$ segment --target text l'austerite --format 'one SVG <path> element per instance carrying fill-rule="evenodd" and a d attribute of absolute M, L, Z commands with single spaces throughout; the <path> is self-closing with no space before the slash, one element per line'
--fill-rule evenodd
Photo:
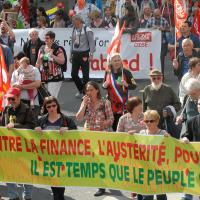
<path fill-rule="evenodd" d="M 59 140 L 47 139 L 41 139 L 37 142 L 33 139 L 28 140 L 19 136 L 0 136 L 0 152 L 8 151 L 9 152 L 20 152 L 25 151 L 29 153 L 38 153 L 52 155 L 68 155 L 89 156 L 93 156 L 97 155 L 106 157 L 110 155 L 115 163 L 120 159 L 125 159 L 127 158 L 136 160 L 149 161 L 157 162 L 157 164 L 161 164 L 169 161 L 166 156 L 166 146 L 163 144 L 158 145 L 140 144 L 132 142 L 124 142 L 105 140 L 101 140 L 93 141 L 89 139 L 63 139 Z M 174 158 L 170 161 L 175 162 L 184 162 L 188 163 L 190 162 L 196 164 L 200 163 L 200 151 L 193 150 L 186 150 L 176 146 L 174 148 Z"/>

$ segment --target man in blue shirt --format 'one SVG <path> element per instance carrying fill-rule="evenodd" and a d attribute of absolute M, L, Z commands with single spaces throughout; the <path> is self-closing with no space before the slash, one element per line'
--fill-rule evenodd
<path fill-rule="evenodd" d="M 183 50 L 182 45 L 182 41 L 187 38 L 191 39 L 194 45 L 193 48 L 197 50 L 199 50 L 200 48 L 200 39 L 198 37 L 191 33 L 191 29 L 192 25 L 189 21 L 185 21 L 182 25 L 180 29 L 182 35 L 178 40 L 178 53 L 182 52 Z"/>

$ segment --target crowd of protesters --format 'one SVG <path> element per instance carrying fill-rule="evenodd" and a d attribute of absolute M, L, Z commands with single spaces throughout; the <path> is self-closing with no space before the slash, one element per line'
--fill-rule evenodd
<path fill-rule="evenodd" d="M 34 129 L 40 133 L 44 130 L 59 130 L 62 135 L 69 129 L 77 129 L 75 122 L 63 114 L 57 98 L 64 78 L 64 74 L 67 56 L 72 64 L 71 76 L 78 90 L 75 98 L 83 98 L 76 116 L 77 121 L 85 120 L 84 130 L 124 132 L 132 135 L 139 133 L 143 135 L 157 135 L 169 137 L 170 135 L 186 143 L 200 140 L 199 134 L 200 76 L 200 38 L 191 32 L 192 25 L 195 13 L 200 7 L 199 1 L 191 0 L 186 1 L 188 10 L 188 18 L 180 27 L 181 37 L 175 42 L 173 11 L 173 0 L 167 0 L 129 0 L 119 1 L 107 0 L 102 8 L 98 8 L 94 1 L 87 1 L 79 6 L 79 0 L 70 11 L 66 14 L 63 4 L 57 4 L 58 9 L 55 14 L 55 19 L 51 21 L 43 7 L 36 7 L 30 3 L 30 22 L 29 38 L 23 47 L 23 51 L 14 56 L 15 35 L 12 29 L 17 28 L 16 19 L 16 14 L 20 9 L 20 2 L 10 3 L 5 1 L 2 6 L 0 25 L 0 47 L 3 53 L 8 73 L 11 80 L 11 87 L 5 95 L 6 105 L 1 117 L 1 125 L 10 128 L 21 128 Z M 144 88 L 142 99 L 138 97 L 130 97 L 128 91 L 136 88 L 137 84 L 130 70 L 125 68 L 120 53 L 113 53 L 110 57 L 103 81 L 102 86 L 107 92 L 107 99 L 102 97 L 99 86 L 96 82 L 90 80 L 89 62 L 93 59 L 95 52 L 95 44 L 93 28 L 103 28 L 108 29 L 116 27 L 117 19 L 122 27 L 125 21 L 124 34 L 135 34 L 139 28 L 149 28 L 158 29 L 162 32 L 160 57 L 161 63 L 161 70 L 154 69 L 150 71 L 149 76 L 151 83 Z M 66 55 L 64 48 L 55 44 L 56 29 L 48 30 L 45 34 L 44 41 L 40 40 L 38 29 L 53 28 L 63 28 L 72 27 L 72 41 L 70 55 Z M 169 51 L 175 75 L 180 82 L 179 97 L 171 86 L 164 84 L 165 57 Z M 15 184 L 7 183 L 10 200 L 20 200 Z M 54 200 L 63 200 L 65 189 L 52 187 Z M 24 185 L 24 199 L 28 200 L 32 199 L 32 185 Z M 132 194 L 132 199 L 145 200 L 153 199 L 153 195 Z M 105 195 L 105 188 L 99 188 L 95 196 Z M 185 193 L 181 200 L 192 200 L 192 195 Z M 167 195 L 157 195 L 158 200 L 167 200 Z M 14 10 L 12 16 L 6 16 L 8 8 Z M 83 78 L 79 77 L 79 68 L 82 68 Z M 180 111 L 180 116 L 176 114 Z"/>

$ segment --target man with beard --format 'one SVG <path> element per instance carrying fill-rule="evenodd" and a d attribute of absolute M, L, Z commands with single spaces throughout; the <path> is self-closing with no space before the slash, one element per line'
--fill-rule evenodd
<path fill-rule="evenodd" d="M 162 112 L 165 107 L 171 105 L 169 106 L 173 106 L 176 111 L 176 112 L 180 110 L 181 106 L 179 99 L 171 87 L 163 83 L 163 75 L 159 70 L 155 69 L 154 69 L 150 72 L 150 76 L 151 84 L 145 87 L 143 93 L 143 107 L 144 111 L 149 110 L 157 110 L 160 116 L 161 116 L 160 120 L 159 125 L 160 128 L 164 128 L 162 124 L 164 124 L 163 121 Z"/>

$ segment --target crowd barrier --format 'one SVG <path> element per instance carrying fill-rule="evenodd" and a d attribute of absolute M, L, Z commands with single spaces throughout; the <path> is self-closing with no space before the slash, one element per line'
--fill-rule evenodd
<path fill-rule="evenodd" d="M 131 136 L 124 133 L 116 133 L 77 131 L 68 131 L 62 135 L 55 131 L 48 131 L 42 134 L 29 130 L 24 130 L 0 128 L 0 182 L 11 182 L 48 185 L 55 186 L 78 186 L 104 188 L 110 188 L 120 190 L 126 190 L 139 193 L 146 194 L 175 193 L 187 193 L 196 195 L 200 195 L 200 170 L 199 166 L 200 162 L 200 143 L 183 144 L 179 141 L 171 137 L 157 136 L 147 136 L 137 135 Z"/>
<path fill-rule="evenodd" d="M 121 54 L 123 59 L 124 60 L 136 79 L 143 79 L 148 78 L 149 71 L 154 68 L 160 69 L 160 62 L 161 40 L 161 33 L 159 30 L 145 29 L 139 29 L 137 33 L 133 35 L 128 34 L 124 34 L 122 38 Z M 107 66 L 107 55 L 106 51 L 112 39 L 114 33 L 114 29 L 108 30 L 99 28 L 97 29 L 93 29 L 96 43 L 96 50 L 93 61 L 91 61 L 90 66 L 90 78 L 104 78 L 104 71 Z M 53 31 L 56 33 L 56 42 L 64 47 L 69 59 L 70 51 L 72 28 L 56 28 L 58 29 L 50 29 Z M 15 49 L 14 47 L 15 54 L 23 49 L 24 42 L 28 40 L 28 29 L 15 29 L 14 31 L 16 38 Z M 68 58 L 68 69 L 65 74 L 65 78 L 71 78 L 71 64 Z M 44 35 L 49 29 L 39 29 L 39 34 L 40 38 L 44 40 Z"/>

